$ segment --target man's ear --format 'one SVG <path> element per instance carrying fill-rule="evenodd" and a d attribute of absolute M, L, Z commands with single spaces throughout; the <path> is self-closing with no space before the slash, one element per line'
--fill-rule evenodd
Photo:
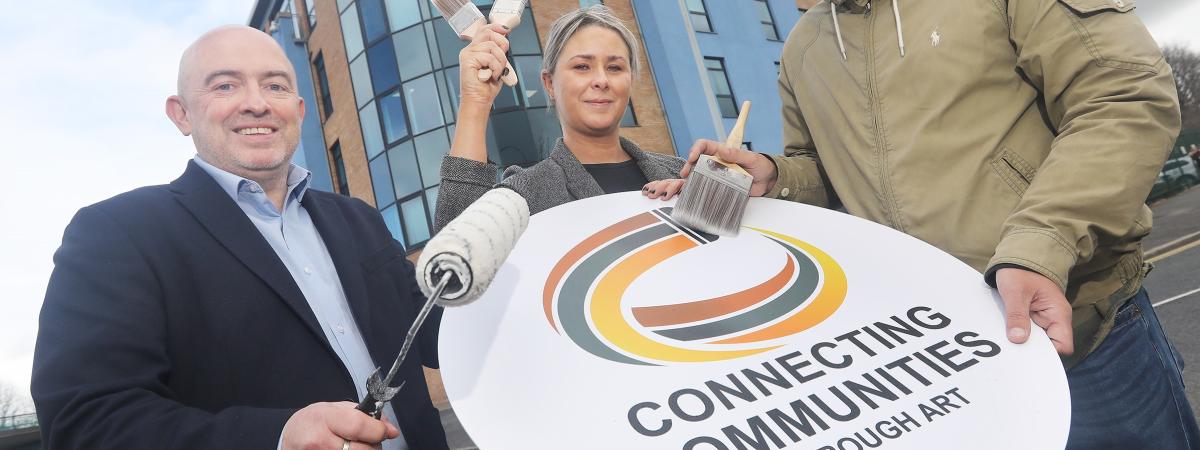
<path fill-rule="evenodd" d="M 167 116 L 171 120 L 184 136 L 190 136 L 192 132 L 192 128 L 189 121 L 188 113 L 183 103 L 183 99 L 177 95 L 171 95 L 166 101 L 165 107 Z"/>
<path fill-rule="evenodd" d="M 299 123 L 303 124 L 304 117 L 306 112 L 305 107 L 305 102 L 302 96 L 296 95 L 299 102 L 298 106 L 299 108 Z"/>

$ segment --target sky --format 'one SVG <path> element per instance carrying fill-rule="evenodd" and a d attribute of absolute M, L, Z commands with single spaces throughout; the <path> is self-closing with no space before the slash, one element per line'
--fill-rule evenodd
<path fill-rule="evenodd" d="M 250 0 L 80 0 L 42 1 L 0 0 L 0 60 L 5 62 L 0 79 L 0 160 L 9 164 L 0 181 L 0 297 L 0 381 L 28 393 L 39 310 L 52 267 L 52 254 L 60 243 L 63 230 L 77 209 L 143 185 L 168 183 L 180 174 L 194 151 L 190 139 L 181 136 L 164 114 L 164 101 L 173 93 L 179 54 L 205 30 L 224 24 L 247 23 L 254 2 Z M 1159 44 L 1180 44 L 1200 52 L 1200 34 L 1192 31 L 1200 19 L 1200 0 L 1139 0 L 1137 11 Z"/>

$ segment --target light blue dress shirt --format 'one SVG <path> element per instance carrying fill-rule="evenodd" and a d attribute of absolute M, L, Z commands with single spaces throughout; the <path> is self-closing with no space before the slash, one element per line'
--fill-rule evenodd
<path fill-rule="evenodd" d="M 228 193 L 264 237 L 284 264 L 306 299 L 328 341 L 351 375 L 359 398 L 365 395 L 365 382 L 377 366 L 372 360 L 351 312 L 339 277 L 327 248 L 301 201 L 308 187 L 310 172 L 294 164 L 289 169 L 283 212 L 279 211 L 258 183 L 212 166 L 197 155 L 194 159 L 195 163 L 210 175 L 224 191 Z M 402 436 L 384 442 L 384 450 L 407 450 L 406 443 Z M 399 428 L 392 406 L 387 404 L 384 413 L 390 422 Z"/>

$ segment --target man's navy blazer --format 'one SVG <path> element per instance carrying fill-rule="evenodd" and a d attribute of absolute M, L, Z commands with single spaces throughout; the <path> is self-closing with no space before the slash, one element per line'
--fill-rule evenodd
<path fill-rule="evenodd" d="M 80 210 L 66 230 L 43 305 L 34 360 L 32 391 L 46 448 L 275 449 L 286 421 L 298 409 L 315 402 L 357 400 L 355 383 L 319 328 L 317 319 L 282 261 L 239 207 L 207 173 L 190 161 L 184 174 L 169 185 L 140 188 Z M 301 200 L 331 254 L 353 315 L 374 361 L 388 370 L 424 298 L 416 286 L 413 266 L 405 257 L 404 247 L 392 238 L 377 210 L 357 199 L 309 189 Z M 406 383 L 391 402 L 406 440 L 412 449 L 446 449 L 447 445 L 437 411 L 431 404 L 421 366 L 437 367 L 436 336 L 441 310 L 435 307 L 395 381 Z"/>

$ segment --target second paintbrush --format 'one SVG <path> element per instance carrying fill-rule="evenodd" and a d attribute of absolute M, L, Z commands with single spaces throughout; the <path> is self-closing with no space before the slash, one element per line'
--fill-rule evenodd
<path fill-rule="evenodd" d="M 672 213 L 673 218 L 684 225 L 704 232 L 726 236 L 737 236 L 746 207 L 753 179 L 747 171 L 738 165 L 724 161 L 715 156 L 700 155 L 680 194 Z M 724 144 L 731 148 L 740 148 L 742 140 L 743 132 L 750 108 L 750 101 L 745 101 L 742 105 L 736 122 Z"/>

